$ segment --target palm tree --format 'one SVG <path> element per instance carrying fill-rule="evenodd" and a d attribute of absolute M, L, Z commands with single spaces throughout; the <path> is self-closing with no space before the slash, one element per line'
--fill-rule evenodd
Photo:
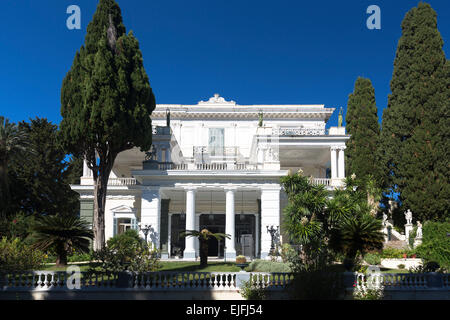
<path fill-rule="evenodd" d="M 358 254 L 363 255 L 369 251 L 383 248 L 384 236 L 381 231 L 382 228 L 381 221 L 373 217 L 369 212 L 365 212 L 343 219 L 336 227 L 331 230 L 331 236 L 329 242 L 330 247 L 336 251 L 344 254 L 345 258 L 344 265 L 347 270 L 351 270 L 354 266 Z"/>
<path fill-rule="evenodd" d="M 27 134 L 15 124 L 10 122 L 2 116 L 0 116 L 0 203 L 2 204 L 2 208 L 0 208 L 0 215 L 5 214 L 5 210 L 9 201 L 8 169 L 8 162 L 14 159 L 17 159 L 26 152 L 32 152 L 33 150 L 30 145 Z"/>
<path fill-rule="evenodd" d="M 219 240 L 226 238 L 230 239 L 231 237 L 230 235 L 222 233 L 213 233 L 206 229 L 204 229 L 200 231 L 192 230 L 185 230 L 187 231 L 181 233 L 180 236 L 185 237 L 190 236 L 198 238 L 200 243 L 200 267 L 206 267 L 208 263 L 208 243 L 209 239 L 213 238 L 213 237 Z"/>
<path fill-rule="evenodd" d="M 66 266 L 68 253 L 74 250 L 83 253 L 89 252 L 90 242 L 93 238 L 93 233 L 88 223 L 76 216 L 60 215 L 55 215 L 53 216 L 44 216 L 39 219 L 34 227 L 35 235 L 35 247 L 43 250 L 50 249 L 54 249 L 57 255 L 56 266 Z"/>

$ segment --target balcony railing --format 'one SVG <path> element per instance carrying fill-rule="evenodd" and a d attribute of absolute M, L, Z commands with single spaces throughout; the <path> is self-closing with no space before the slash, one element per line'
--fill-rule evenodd
<path fill-rule="evenodd" d="M 256 164 L 238 163 L 227 163 L 223 162 L 215 163 L 189 163 L 175 164 L 170 162 L 168 163 L 157 163 L 154 168 L 150 169 L 151 170 L 165 171 L 172 170 L 187 170 L 192 171 L 190 170 L 199 171 L 234 171 L 257 170 Z"/>
<path fill-rule="evenodd" d="M 195 146 L 194 145 L 193 150 L 194 155 L 201 154 L 207 154 L 211 156 L 234 156 L 238 155 L 240 151 L 238 146 L 233 146 L 224 147 L 202 146 Z"/>
<path fill-rule="evenodd" d="M 331 179 L 325 178 L 311 178 L 310 180 L 313 185 L 321 185 L 330 186 L 331 184 Z"/>
<path fill-rule="evenodd" d="M 276 128 L 272 129 L 272 135 L 279 136 L 321 136 L 326 134 L 325 129 L 326 128 Z"/>
<path fill-rule="evenodd" d="M 111 186 L 129 186 L 136 185 L 137 183 L 136 179 L 134 178 L 110 178 L 108 181 L 108 185 Z"/>

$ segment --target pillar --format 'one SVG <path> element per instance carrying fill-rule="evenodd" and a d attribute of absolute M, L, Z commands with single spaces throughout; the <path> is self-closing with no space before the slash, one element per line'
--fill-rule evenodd
<path fill-rule="evenodd" d="M 338 159 L 338 178 L 340 179 L 344 179 L 345 177 L 345 158 L 344 151 L 346 148 L 347 147 L 343 146 L 339 148 Z"/>
<path fill-rule="evenodd" d="M 271 236 L 267 231 L 267 227 L 272 227 L 276 228 L 280 226 L 280 192 L 281 188 L 279 184 L 273 184 L 275 185 L 265 186 L 261 187 L 261 230 L 261 259 L 268 259 L 271 245 Z"/>
<path fill-rule="evenodd" d="M 160 230 L 161 208 L 161 202 L 160 187 L 143 187 L 142 191 L 141 204 L 141 226 L 143 227 L 146 225 L 151 225 L 151 229 L 148 235 L 147 240 L 151 242 L 154 248 L 160 249 Z M 140 231 L 141 237 L 146 237 Z"/>
<path fill-rule="evenodd" d="M 226 196 L 226 216 L 225 229 L 225 233 L 231 236 L 230 240 L 227 237 L 225 241 L 226 251 L 226 260 L 232 260 L 236 258 L 235 241 L 235 189 L 229 189 L 225 188 Z"/>
<path fill-rule="evenodd" d="M 190 187 L 186 189 L 186 230 L 195 230 L 195 196 L 196 188 Z M 183 260 L 195 260 L 196 258 L 195 243 L 196 237 L 185 237 L 185 249 L 183 255 Z"/>

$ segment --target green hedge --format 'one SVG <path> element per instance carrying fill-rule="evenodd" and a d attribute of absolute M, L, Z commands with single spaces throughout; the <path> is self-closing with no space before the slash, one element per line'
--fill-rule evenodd
<path fill-rule="evenodd" d="M 364 258 L 364 261 L 368 263 L 370 265 L 379 265 L 381 262 L 381 258 L 380 254 L 376 253 L 367 253 Z"/>
<path fill-rule="evenodd" d="M 450 269 L 450 237 L 447 236 L 447 233 L 450 233 L 450 222 L 443 222 L 445 223 L 426 221 L 423 226 L 423 241 L 421 245 L 416 248 L 417 253 L 427 262 L 433 261 L 438 263 L 442 268 Z"/>
<path fill-rule="evenodd" d="M 249 272 L 291 272 L 291 270 L 288 264 L 280 262 L 275 262 L 264 260 L 253 260 L 246 269 Z"/>

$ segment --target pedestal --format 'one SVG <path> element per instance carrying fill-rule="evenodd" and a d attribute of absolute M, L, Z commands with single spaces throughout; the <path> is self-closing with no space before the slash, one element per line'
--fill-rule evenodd
<path fill-rule="evenodd" d="M 410 233 L 413 229 L 413 225 L 411 224 L 405 224 L 405 232 L 406 242 L 409 242 L 409 235 Z"/>

